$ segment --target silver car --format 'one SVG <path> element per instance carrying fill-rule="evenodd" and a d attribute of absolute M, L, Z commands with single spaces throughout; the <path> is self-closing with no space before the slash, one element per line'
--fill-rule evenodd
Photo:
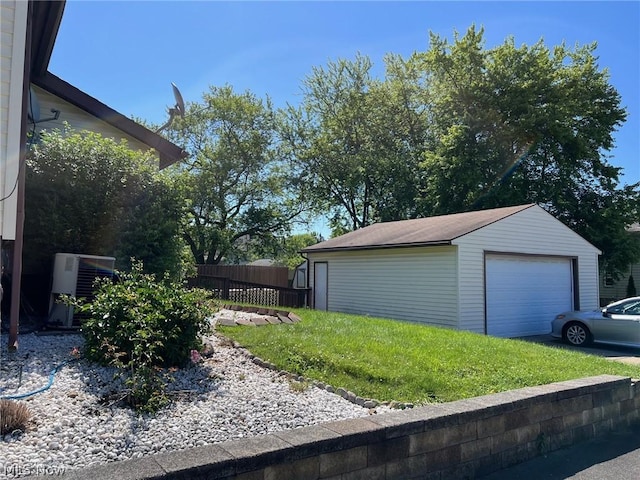
<path fill-rule="evenodd" d="M 572 311 L 562 313 L 556 316 L 552 323 L 552 337 L 561 338 L 567 343 L 578 346 L 583 346 L 593 342 L 598 342 L 623 346 L 640 347 L 640 297 L 633 297 L 615 302 L 600 310 L 590 312 Z"/>

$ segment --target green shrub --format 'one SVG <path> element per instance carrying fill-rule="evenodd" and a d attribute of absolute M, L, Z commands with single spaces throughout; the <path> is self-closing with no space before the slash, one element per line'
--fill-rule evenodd
<path fill-rule="evenodd" d="M 626 296 L 629 297 L 635 297 L 637 294 L 633 275 L 630 275 L 628 281 L 626 292 Z"/>
<path fill-rule="evenodd" d="M 117 283 L 107 279 L 100 279 L 96 285 L 95 299 L 88 303 L 78 300 L 72 302 L 83 312 L 89 315 L 82 325 L 82 330 L 85 340 L 85 357 L 104 365 L 111 365 L 121 369 L 126 378 L 124 383 L 130 388 L 129 403 L 134 407 L 148 411 L 156 411 L 168 402 L 165 394 L 166 378 L 161 369 L 168 367 L 182 367 L 188 364 L 192 357 L 192 351 L 202 350 L 202 336 L 210 327 L 207 318 L 215 312 L 215 303 L 209 294 L 202 290 L 188 290 L 181 285 L 167 279 L 156 281 L 155 276 L 143 273 L 142 263 L 133 261 L 131 273 L 120 273 Z"/>

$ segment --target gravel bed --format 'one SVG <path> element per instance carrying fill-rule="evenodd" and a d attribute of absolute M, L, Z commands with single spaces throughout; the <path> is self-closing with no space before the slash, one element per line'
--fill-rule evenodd
<path fill-rule="evenodd" d="M 279 372 L 257 365 L 246 353 L 213 334 L 204 340 L 213 347 L 213 354 L 198 365 L 175 372 L 170 388 L 176 393 L 173 404 L 154 416 L 138 414 L 127 408 L 102 402 L 105 397 L 119 388 L 112 369 L 99 367 L 82 359 L 66 364 L 57 372 L 53 385 L 44 392 L 19 400 L 27 405 L 33 414 L 34 421 L 26 432 L 16 432 L 0 437 L 0 478 L 13 478 L 37 472 L 52 473 L 54 469 L 69 470 L 162 452 L 178 450 L 342 419 L 361 417 L 388 411 L 388 407 L 364 408 L 324 389 L 290 380 Z M 82 348 L 82 337 L 77 334 L 46 336 L 29 334 L 20 336 L 20 347 L 17 353 L 7 353 L 5 334 L 0 339 L 0 396 L 24 394 L 45 386 L 54 367 L 73 358 L 70 353 L 74 347 Z"/>

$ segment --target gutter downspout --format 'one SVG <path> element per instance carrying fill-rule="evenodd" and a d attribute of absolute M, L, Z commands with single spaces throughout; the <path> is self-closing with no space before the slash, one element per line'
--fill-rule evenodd
<path fill-rule="evenodd" d="M 31 71 L 32 14 L 33 10 L 32 2 L 28 2 L 25 51 L 22 104 L 21 133 L 18 172 L 16 226 L 14 249 L 12 282 L 9 337 L 8 346 L 9 351 L 15 351 L 18 347 L 18 340 L 20 305 L 22 272 L 23 233 L 24 229 L 25 205 L 25 170 L 27 139 L 27 119 L 28 99 Z"/>

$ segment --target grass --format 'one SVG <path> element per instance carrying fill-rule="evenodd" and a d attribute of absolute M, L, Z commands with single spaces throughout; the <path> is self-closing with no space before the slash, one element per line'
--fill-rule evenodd
<path fill-rule="evenodd" d="M 297 309 L 293 311 L 303 319 L 301 323 L 250 327 L 217 327 L 222 334 L 240 343 L 254 354 L 284 370 L 350 390 L 363 397 L 386 401 L 393 400 L 418 404 L 450 401 L 519 388 L 602 374 L 640 377 L 640 368 L 577 352 L 518 340 L 502 339 L 483 335 L 392 320 L 330 312 Z"/>

